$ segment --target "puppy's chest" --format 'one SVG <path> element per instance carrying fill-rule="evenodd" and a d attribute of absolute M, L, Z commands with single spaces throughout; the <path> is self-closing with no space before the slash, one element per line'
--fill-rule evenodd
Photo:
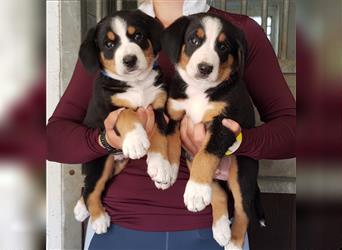
<path fill-rule="evenodd" d="M 154 102 L 157 98 L 164 90 L 160 86 L 154 86 L 154 80 L 149 82 L 134 82 L 128 83 L 129 87 L 125 92 L 112 95 L 111 100 L 113 105 L 135 109 L 139 107 L 146 107 Z"/>
<path fill-rule="evenodd" d="M 224 108 L 226 107 L 226 103 L 220 102 L 210 101 L 208 96 L 202 91 L 195 88 L 189 87 L 186 92 L 188 98 L 182 99 L 172 100 L 172 107 L 176 110 L 184 110 L 186 115 L 191 118 L 194 123 L 207 122 L 211 121 L 213 118 L 223 112 Z"/>

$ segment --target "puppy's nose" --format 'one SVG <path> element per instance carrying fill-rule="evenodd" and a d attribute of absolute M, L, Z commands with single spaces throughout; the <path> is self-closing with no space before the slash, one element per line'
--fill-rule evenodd
<path fill-rule="evenodd" d="M 123 64 L 129 68 L 131 68 L 135 66 L 137 61 L 137 57 L 134 55 L 127 55 L 123 57 Z"/>
<path fill-rule="evenodd" d="M 213 70 L 213 66 L 209 64 L 205 63 L 200 63 L 199 65 L 198 63 L 198 68 L 199 72 L 203 75 L 209 75 Z"/>

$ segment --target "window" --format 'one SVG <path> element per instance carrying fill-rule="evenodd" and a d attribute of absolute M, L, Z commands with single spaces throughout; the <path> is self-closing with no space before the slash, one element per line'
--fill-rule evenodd
<path fill-rule="evenodd" d="M 266 33 L 269 40 L 271 40 L 272 34 L 272 18 L 270 15 L 267 19 L 267 28 Z M 251 16 L 252 19 L 256 21 L 260 26 L 262 22 L 262 20 L 261 16 Z"/>

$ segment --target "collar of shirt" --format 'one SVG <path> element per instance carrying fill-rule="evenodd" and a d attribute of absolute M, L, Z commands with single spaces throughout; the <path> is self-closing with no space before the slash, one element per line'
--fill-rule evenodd
<path fill-rule="evenodd" d="M 208 11 L 210 7 L 207 3 L 206 0 L 195 0 L 197 1 L 191 0 L 184 0 L 183 9 L 183 15 L 186 16 L 194 14 Z M 155 14 L 153 6 L 152 0 L 147 0 L 149 1 L 145 1 L 137 8 L 139 9 L 145 13 L 149 15 L 154 18 L 155 18 Z"/>

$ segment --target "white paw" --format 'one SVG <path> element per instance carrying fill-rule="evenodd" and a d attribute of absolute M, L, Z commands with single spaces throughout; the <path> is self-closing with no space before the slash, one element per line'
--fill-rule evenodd
<path fill-rule="evenodd" d="M 178 164 L 171 164 L 171 172 L 172 170 L 171 179 L 171 185 L 173 185 L 176 181 L 178 176 L 179 166 Z"/>
<path fill-rule="evenodd" d="M 215 224 L 213 224 L 212 229 L 214 238 L 220 246 L 224 246 L 228 244 L 228 243 L 231 238 L 230 222 L 227 215 L 223 215 L 220 219 L 217 220 Z"/>
<path fill-rule="evenodd" d="M 131 131 L 127 133 L 124 139 L 122 147 L 123 153 L 125 157 L 132 159 L 138 159 L 144 156 L 150 146 L 150 143 L 146 132 L 141 124 L 135 124 L 135 128 Z"/>
<path fill-rule="evenodd" d="M 92 226 L 92 227 L 96 234 L 100 234 L 108 232 L 107 231 L 107 229 L 110 225 L 110 219 L 109 215 L 105 212 L 104 213 L 99 216 L 99 217 L 94 220 L 91 217 L 90 222 Z"/>
<path fill-rule="evenodd" d="M 229 244 L 225 246 L 225 250 L 242 250 L 242 248 L 241 248 L 236 245 L 231 241 L 228 243 Z"/>
<path fill-rule="evenodd" d="M 212 196 L 212 189 L 210 185 L 197 183 L 191 180 L 190 179 L 187 183 L 183 197 L 184 198 L 184 202 L 186 206 L 189 211 L 195 212 L 203 210 L 206 206 L 210 204 Z"/>
<path fill-rule="evenodd" d="M 172 182 L 175 177 L 174 176 L 175 173 L 174 170 L 167 159 L 166 161 L 161 154 L 153 152 L 149 152 L 147 156 L 147 172 L 148 174 L 155 183 L 155 186 L 159 189 L 160 189 L 164 190 L 168 188 L 173 184 Z"/>
<path fill-rule="evenodd" d="M 83 199 L 80 199 L 75 206 L 73 212 L 74 212 L 74 216 L 77 221 L 82 222 L 89 216 L 89 213 L 84 203 Z"/>

